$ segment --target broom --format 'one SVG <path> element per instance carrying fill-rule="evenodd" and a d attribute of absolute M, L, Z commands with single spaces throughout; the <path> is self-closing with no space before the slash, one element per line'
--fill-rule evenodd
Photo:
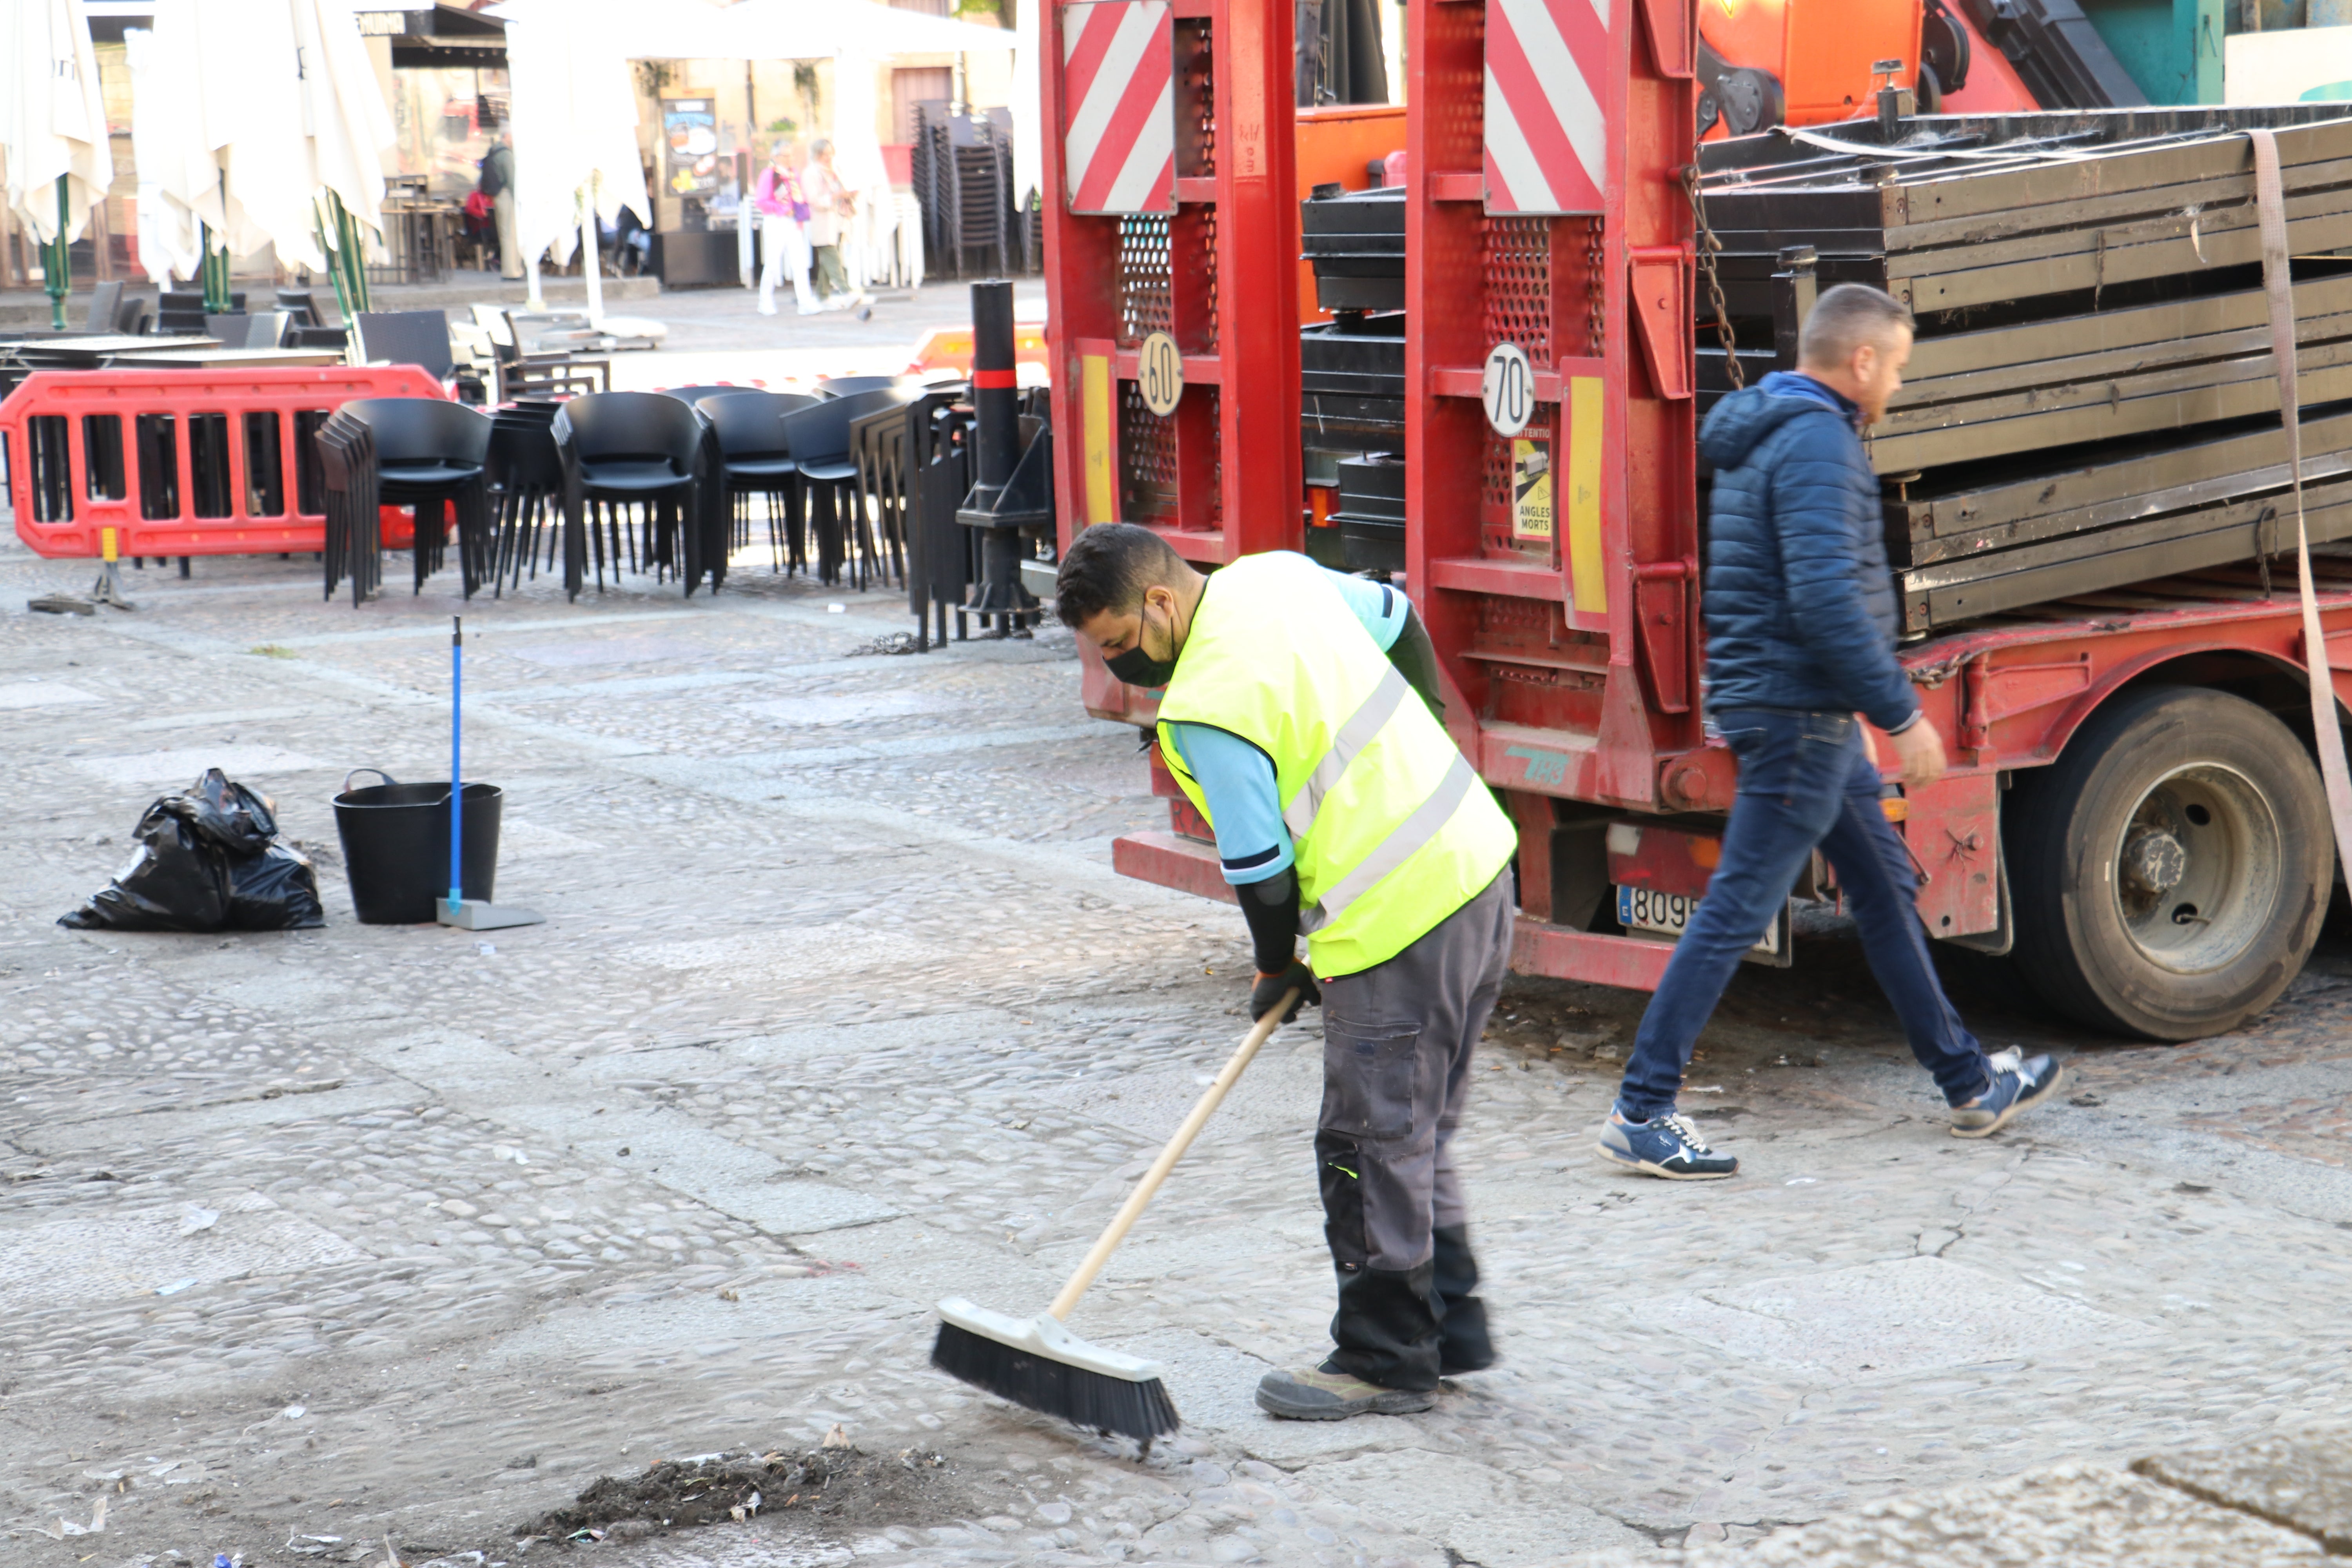
<path fill-rule="evenodd" d="M 950 1375 L 1029 1409 L 1146 1442 L 1181 1425 L 1155 1363 L 1092 1345 L 1070 1333 L 1063 1323 L 1230 1089 L 1298 998 L 1295 988 L 1256 1022 L 1102 1233 L 1042 1317 L 1022 1321 L 954 1297 L 940 1301 L 940 1324 L 931 1363 Z"/>

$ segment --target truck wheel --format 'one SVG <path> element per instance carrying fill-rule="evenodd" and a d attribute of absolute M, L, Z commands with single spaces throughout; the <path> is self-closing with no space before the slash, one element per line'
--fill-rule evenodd
<path fill-rule="evenodd" d="M 2019 937 L 2013 954 L 2033 987 L 2055 1008 L 2093 1027 L 2165 1042 L 2224 1033 L 2270 1005 L 2300 970 L 2315 942 L 2332 889 L 2334 847 L 2323 785 L 2299 739 L 2273 715 L 2237 697 L 2197 688 L 2158 687 L 2121 696 L 2079 731 L 2054 764 L 2015 775 L 2004 834 Z"/>

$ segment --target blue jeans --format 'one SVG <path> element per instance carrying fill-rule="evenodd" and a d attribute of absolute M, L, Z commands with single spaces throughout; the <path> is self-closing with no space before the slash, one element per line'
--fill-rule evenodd
<path fill-rule="evenodd" d="M 1912 1049 L 1954 1107 L 1979 1096 L 1991 1083 L 1985 1054 L 1944 996 L 1915 906 L 1916 879 L 1909 855 L 1880 806 L 1881 780 L 1852 714 L 1748 708 L 1719 712 L 1715 720 L 1738 763 L 1738 793 L 1709 889 L 1680 940 L 1641 1024 L 1617 1101 L 1622 1114 L 1636 1121 L 1672 1110 L 1695 1042 L 1743 955 L 1769 931 L 1816 846 L 1824 851 L 1858 926 L 1868 965 L 1902 1021 Z"/>

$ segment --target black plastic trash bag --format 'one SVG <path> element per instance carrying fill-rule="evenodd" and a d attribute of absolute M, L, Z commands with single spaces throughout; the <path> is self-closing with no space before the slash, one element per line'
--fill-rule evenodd
<path fill-rule="evenodd" d="M 275 817 L 264 799 L 212 768 L 185 793 L 162 797 L 145 810 L 132 834 L 139 846 L 108 887 L 58 923 L 72 928 L 169 931 L 258 931 L 316 928 L 325 923 L 313 870 L 307 858 L 277 841 Z"/>

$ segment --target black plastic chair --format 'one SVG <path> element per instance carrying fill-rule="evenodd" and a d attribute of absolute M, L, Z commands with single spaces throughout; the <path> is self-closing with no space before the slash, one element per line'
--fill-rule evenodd
<path fill-rule="evenodd" d="M 118 306 L 112 321 L 112 331 L 121 335 L 143 335 L 152 331 L 153 301 L 142 295 L 125 295 Z"/>
<path fill-rule="evenodd" d="M 552 570 L 558 542 L 569 543 L 569 531 L 560 525 L 564 483 L 562 458 L 554 442 L 552 426 L 556 405 L 536 402 L 500 409 L 491 416 L 491 435 L 487 472 L 495 510 L 497 540 L 493 571 L 494 591 L 500 596 L 509 580 L 520 588 L 526 568 L 534 581 L 541 567 L 542 535 L 546 543 L 546 564 Z M 581 563 L 567 550 L 564 558 L 567 595 L 575 599 L 581 586 Z"/>
<path fill-rule="evenodd" d="M 693 405 L 709 396 L 761 391 L 753 386 L 721 384 L 707 384 L 657 388 L 660 394 Z"/>
<path fill-rule="evenodd" d="M 85 324 L 87 331 L 97 333 L 111 332 L 115 330 L 115 317 L 122 298 L 124 286 L 120 280 L 96 283 L 93 289 Z"/>
<path fill-rule="evenodd" d="M 454 501 L 457 510 L 459 561 L 466 596 L 470 597 L 495 566 L 494 535 L 486 472 L 491 435 L 490 419 L 478 411 L 436 398 L 378 398 L 350 401 L 339 411 L 367 425 L 374 445 L 378 503 L 415 507 L 414 577 L 418 593 L 425 577 L 439 567 L 446 539 L 446 507 Z"/>
<path fill-rule="evenodd" d="M 722 501 L 730 518 L 730 544 L 739 550 L 749 542 L 749 509 L 744 498 L 756 492 L 766 497 L 772 571 L 784 572 L 804 567 L 804 499 L 795 463 L 785 442 L 782 422 L 786 415 L 820 401 L 809 395 L 739 390 L 701 397 L 695 405 L 709 426 L 719 448 L 719 463 L 713 479 L 724 484 Z M 781 495 L 784 503 L 781 519 L 774 500 Z"/>
<path fill-rule="evenodd" d="M 448 381 L 455 368 L 446 312 L 436 310 L 358 313 L 355 321 L 362 363 L 385 363 L 417 365 L 441 381 Z"/>
<path fill-rule="evenodd" d="M 274 291 L 274 309 L 288 313 L 290 326 L 316 327 L 323 324 L 310 289 L 278 288 Z"/>
<path fill-rule="evenodd" d="M 784 416 L 784 437 L 803 483 L 812 496 L 811 524 L 817 539 L 820 582 L 835 584 L 848 556 L 843 513 L 845 501 L 853 515 L 861 552 L 852 566 L 856 586 L 864 589 L 867 561 L 876 555 L 870 524 L 859 483 L 859 467 L 852 454 L 851 431 L 858 419 L 883 410 L 898 407 L 922 395 L 918 384 L 892 385 L 824 399 Z"/>
<path fill-rule="evenodd" d="M 566 401 L 554 418 L 551 431 L 563 465 L 566 528 L 573 540 L 593 547 L 598 589 L 603 591 L 607 548 L 617 578 L 625 538 L 630 570 L 676 571 L 688 596 L 707 574 L 715 591 L 724 579 L 726 516 L 711 500 L 717 489 L 708 480 L 704 425 L 692 405 L 662 393 L 593 393 Z M 625 535 L 622 523 L 630 513 L 642 521 Z"/>

